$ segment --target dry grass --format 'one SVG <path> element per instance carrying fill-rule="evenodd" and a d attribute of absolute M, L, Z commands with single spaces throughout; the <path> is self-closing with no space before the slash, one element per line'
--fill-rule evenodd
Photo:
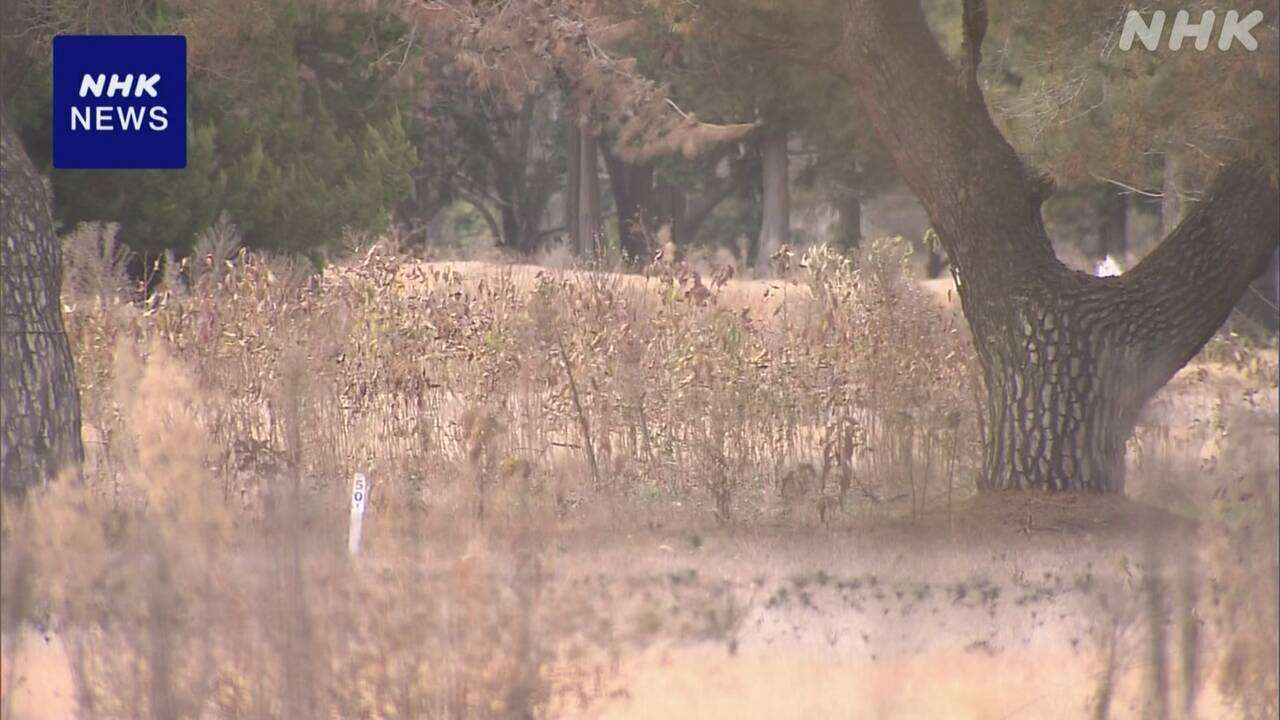
<path fill-rule="evenodd" d="M 1275 356 L 1222 345 L 1213 364 L 1184 373 L 1148 417 L 1131 453 L 1139 508 L 1079 499 L 1025 499 L 1052 510 L 971 499 L 977 459 L 972 352 L 943 288 L 921 287 L 903 277 L 904 249 L 890 241 L 875 242 L 855 266 L 819 248 L 803 256 L 783 281 L 738 281 L 672 264 L 638 276 L 416 261 L 376 245 L 320 274 L 235 249 L 234 229 L 223 226 L 207 235 L 185 281 L 172 271 L 145 301 L 132 302 L 108 228 L 85 227 L 68 237 L 67 319 L 82 389 L 88 457 L 83 484 L 67 480 L 3 515 L 3 717 L 165 718 L 831 717 L 1133 716 L 1264 716 L 1275 711 L 1276 596 L 1258 578 L 1276 580 Z M 357 470 L 374 483 L 361 557 L 346 557 L 347 489 Z M 39 715 L 39 693 L 62 696 L 52 715 Z M 1045 708 L 1045 692 L 1072 699 Z"/>

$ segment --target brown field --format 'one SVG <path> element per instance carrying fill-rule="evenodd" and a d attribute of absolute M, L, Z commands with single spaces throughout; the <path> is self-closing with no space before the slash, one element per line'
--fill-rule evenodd
<path fill-rule="evenodd" d="M 4 516 L 2 718 L 1163 718 L 1274 717 L 1277 687 L 1277 354 L 1222 335 L 1153 402 L 1131 447 L 1128 498 L 975 496 L 974 360 L 944 284 L 905 280 L 901 249 L 878 243 L 854 268 L 815 251 L 784 281 L 713 281 L 714 268 L 695 279 L 678 267 L 654 268 L 648 277 L 458 263 L 426 264 L 376 248 L 319 275 L 215 246 L 188 290 L 171 283 L 144 304 L 124 302 L 119 273 L 83 231 L 68 238 L 67 318 L 83 394 L 87 459 L 84 482 L 61 481 Z M 373 482 L 360 557 L 346 556 L 350 480 L 359 471 Z"/>

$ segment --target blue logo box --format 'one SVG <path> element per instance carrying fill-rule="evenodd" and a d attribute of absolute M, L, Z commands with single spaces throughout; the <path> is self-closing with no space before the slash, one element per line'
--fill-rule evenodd
<path fill-rule="evenodd" d="M 60 169 L 179 169 L 187 167 L 186 102 L 186 38 L 182 36 L 131 36 L 63 35 L 53 39 L 53 167 Z"/>

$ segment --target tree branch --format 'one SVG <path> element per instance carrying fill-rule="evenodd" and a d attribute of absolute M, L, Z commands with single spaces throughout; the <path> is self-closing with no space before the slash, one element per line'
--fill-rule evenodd
<path fill-rule="evenodd" d="M 715 209 L 737 189 L 742 185 L 742 179 L 739 174 L 733 173 L 729 177 L 719 182 L 717 186 L 702 196 L 697 204 L 685 214 L 683 229 L 686 242 L 693 242 L 701 226 L 710 216 Z"/>
<path fill-rule="evenodd" d="M 492 213 L 485 204 L 483 198 L 479 197 L 463 187 L 458 187 L 457 191 L 460 197 L 466 202 L 474 207 L 482 216 L 489 228 L 496 245 L 503 245 L 503 240 L 502 233 L 499 225 Z"/>
<path fill-rule="evenodd" d="M 1159 246 L 1130 271 L 1112 280 L 1117 286 L 1117 331 L 1135 354 L 1144 360 L 1146 381 L 1161 386 L 1204 346 L 1230 314 L 1251 283 L 1265 271 L 1280 241 L 1280 193 L 1266 166 L 1252 161 L 1238 161 L 1221 168 L 1205 198 Z"/>
<path fill-rule="evenodd" d="M 979 92 L 966 91 L 964 85 L 956 82 L 957 71 L 935 39 L 918 3 L 899 0 L 851 0 L 844 27 L 845 43 L 831 61 L 837 74 L 851 84 L 905 181 L 924 205 L 948 252 L 963 273 L 986 265 L 993 286 L 1015 287 L 1040 268 L 1060 266 L 1043 228 L 1040 207 L 1050 188 L 1045 179 L 1027 167 L 997 128 Z M 966 42 L 975 51 L 985 30 L 983 3 L 967 2 Z"/>

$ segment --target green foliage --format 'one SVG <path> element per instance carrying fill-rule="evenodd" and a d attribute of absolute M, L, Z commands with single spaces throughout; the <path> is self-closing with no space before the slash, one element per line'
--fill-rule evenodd
<path fill-rule="evenodd" d="M 1224 7 L 1205 1 L 1142 3 L 1145 18 L 1158 9 L 1168 13 L 1162 43 L 1154 53 L 1137 44 L 1130 52 L 1118 48 L 1124 17 L 1133 4 L 1110 0 L 1037 1 L 994 5 L 984 53 L 983 79 L 994 114 L 1013 144 L 1061 184 L 1087 183 L 1100 175 L 1158 187 L 1163 155 L 1174 152 L 1207 171 L 1220 160 L 1243 151 L 1275 167 L 1277 146 L 1276 108 L 1280 93 L 1276 43 L 1262 41 L 1255 53 L 1238 44 L 1225 52 L 1216 48 Z M 1211 49 L 1171 51 L 1167 44 L 1176 12 L 1188 11 L 1194 23 L 1206 10 L 1218 10 Z M 1229 7 L 1243 16 L 1260 9 L 1267 20 L 1253 31 L 1260 38 L 1275 32 L 1276 0 L 1242 0 Z"/>
<path fill-rule="evenodd" d="M 640 30 L 626 43 L 626 54 L 636 57 L 644 75 L 665 83 L 681 108 L 708 122 L 727 123 L 751 120 L 770 127 L 782 127 L 802 141 L 803 153 L 794 157 L 797 190 L 817 190 L 820 198 L 837 203 L 853 198 L 865 201 L 895 184 L 897 175 L 881 143 L 875 137 L 863 110 L 841 79 L 825 69 L 798 62 L 761 39 L 813 30 L 807 37 L 815 43 L 835 42 L 830 35 L 834 9 L 823 3 L 795 5 L 759 0 L 725 8 L 657 3 L 643 5 L 621 2 L 616 12 L 637 21 Z M 762 188 L 757 181 L 726 204 L 703 226 L 703 235 L 719 244 L 730 244 L 740 236 L 754 237 L 758 232 Z M 691 188 L 716 182 L 717 178 L 684 161 L 666 160 L 658 165 L 658 174 L 678 187 Z M 760 156 L 757 136 L 749 139 L 746 157 L 734 160 L 752 167 L 740 169 L 759 179 Z M 737 33 L 725 31 L 719 11 L 733 12 L 742 26 Z"/>
<path fill-rule="evenodd" d="M 240 227 L 248 245 L 290 252 L 314 252 L 337 244 L 346 230 L 377 231 L 383 228 L 396 204 L 412 195 L 417 157 L 390 86 L 395 72 L 364 55 L 403 36 L 406 26 L 389 14 L 302 6 L 288 0 L 268 0 L 261 31 L 240 39 L 235 73 L 222 74 L 193 59 L 189 81 L 188 167 L 180 171 L 52 171 L 57 219 L 67 228 L 83 221 L 120 221 L 122 238 L 138 252 L 189 251 L 196 234 L 225 212 Z M 50 65 L 44 64 L 21 87 L 15 103 L 16 121 L 36 162 L 49 160 Z M 151 23 L 173 23 L 169 29 L 186 28 L 178 8 L 161 2 Z M 196 24 L 193 48 L 211 41 L 218 28 Z"/>

